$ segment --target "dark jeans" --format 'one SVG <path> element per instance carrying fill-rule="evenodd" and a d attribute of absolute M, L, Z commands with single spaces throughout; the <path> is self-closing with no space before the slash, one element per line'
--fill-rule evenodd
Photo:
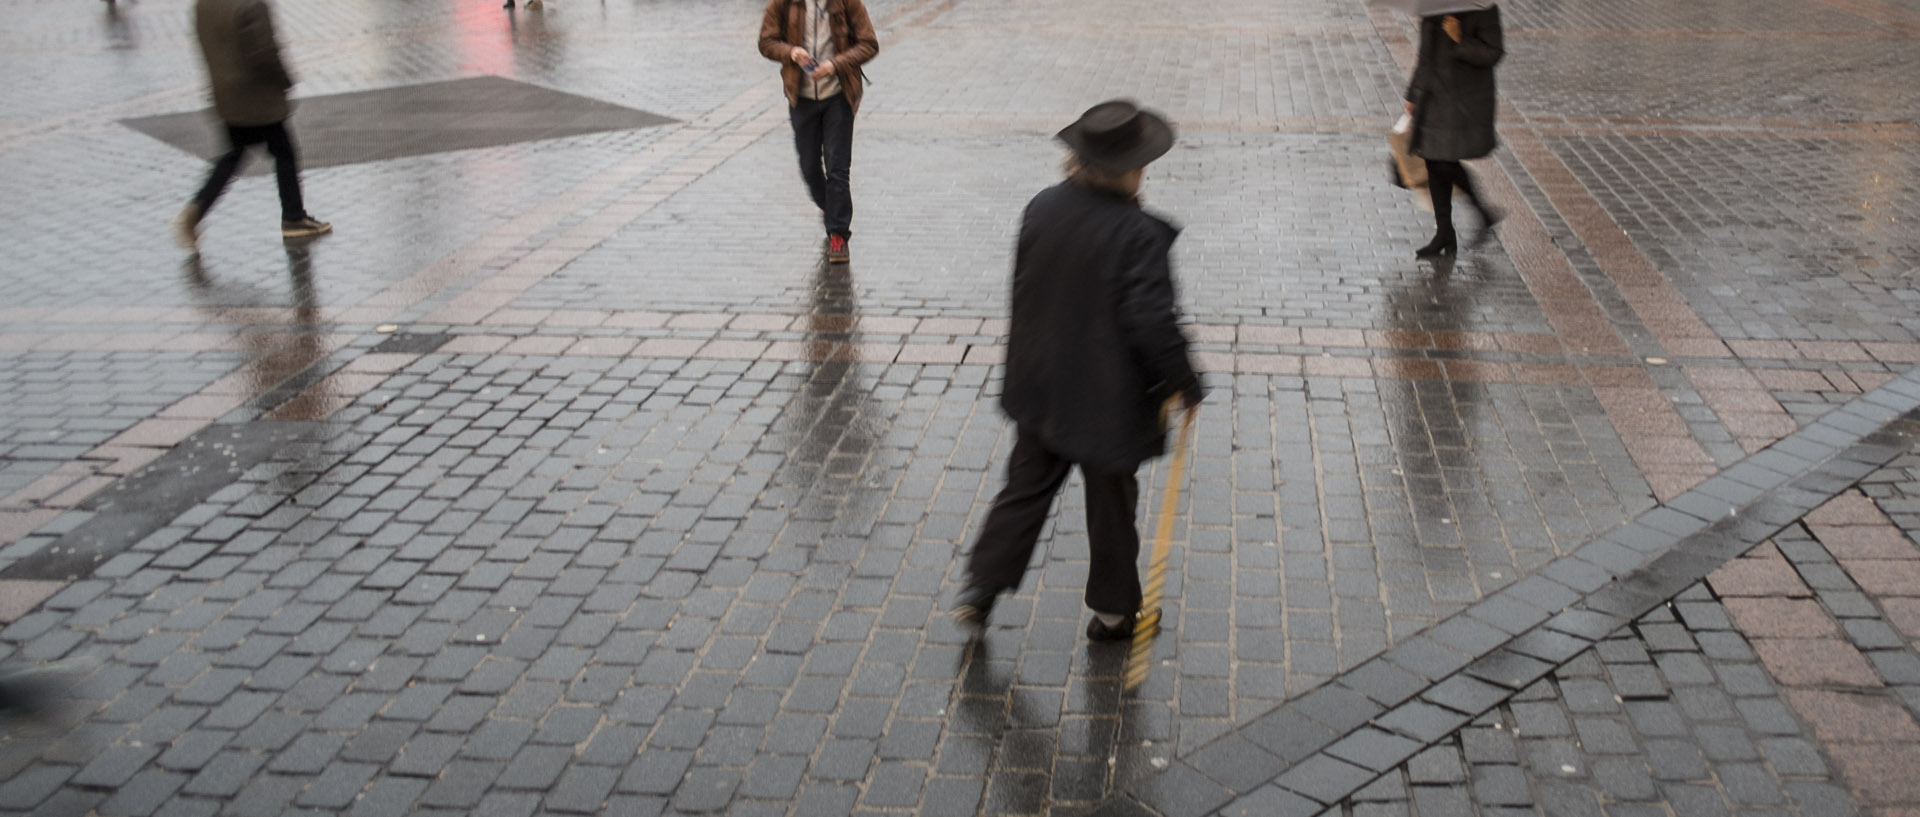
<path fill-rule="evenodd" d="M 995 499 L 968 561 L 969 583 L 1005 591 L 1019 586 L 1054 498 L 1075 463 L 1057 456 L 1024 429 L 1019 432 L 1008 468 L 1007 484 Z M 1140 545 L 1135 519 L 1139 488 L 1135 474 L 1082 466 L 1090 543 L 1090 567 L 1084 595 L 1087 606 L 1100 613 L 1128 615 L 1138 612 L 1143 594 L 1136 566 Z"/>
<path fill-rule="evenodd" d="M 850 192 L 850 169 L 854 115 L 843 92 L 823 100 L 801 99 L 789 110 L 802 177 L 814 202 L 825 214 L 825 229 L 830 234 L 849 236 L 853 209 Z"/>
<path fill-rule="evenodd" d="M 1430 196 L 1439 234 L 1448 236 L 1454 232 L 1452 221 L 1452 197 L 1456 187 L 1465 195 L 1484 221 L 1486 214 L 1466 168 L 1459 161 L 1425 159 L 1428 172 Z"/>
<path fill-rule="evenodd" d="M 296 150 L 284 122 L 258 126 L 225 125 L 230 149 L 217 159 L 205 183 L 194 199 L 204 217 L 226 188 L 244 160 L 246 148 L 262 143 L 275 161 L 276 177 L 284 221 L 294 221 L 306 217 L 299 182 Z"/>

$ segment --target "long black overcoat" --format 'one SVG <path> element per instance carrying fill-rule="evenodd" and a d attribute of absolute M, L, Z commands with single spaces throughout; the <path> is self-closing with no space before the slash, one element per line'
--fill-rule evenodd
<path fill-rule="evenodd" d="M 1169 253 L 1178 231 L 1173 225 L 1142 210 L 1132 198 L 1073 182 L 1064 182 L 1039 193 L 1026 208 L 1017 244 L 1012 283 L 1012 304 L 1002 408 L 1024 430 L 1035 434 L 1051 452 L 1072 461 L 1106 469 L 1130 471 L 1165 449 L 1159 409 L 1165 397 L 1198 387 L 1178 317 Z"/>
<path fill-rule="evenodd" d="M 1463 35 L 1457 44 L 1442 29 L 1443 14 L 1427 17 L 1421 20 L 1419 55 L 1405 98 L 1415 104 L 1411 152 L 1422 157 L 1440 160 L 1459 160 L 1486 157 L 1496 145 L 1495 116 L 1497 93 L 1494 68 L 1505 54 L 1498 6 L 1485 9 L 1456 13 Z"/>

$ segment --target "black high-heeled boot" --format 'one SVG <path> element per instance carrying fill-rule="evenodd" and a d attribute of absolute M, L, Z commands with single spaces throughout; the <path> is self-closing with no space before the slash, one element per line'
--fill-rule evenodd
<path fill-rule="evenodd" d="M 1455 233 L 1449 230 L 1437 234 L 1428 244 L 1416 250 L 1415 259 L 1428 259 L 1443 256 L 1457 255 L 1457 238 Z"/>

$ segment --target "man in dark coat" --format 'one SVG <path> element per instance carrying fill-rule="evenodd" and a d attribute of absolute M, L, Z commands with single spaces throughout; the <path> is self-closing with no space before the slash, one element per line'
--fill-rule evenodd
<path fill-rule="evenodd" d="M 296 151 L 285 122 L 292 110 L 287 93 L 294 83 L 281 58 L 270 11 L 264 0 L 197 0 L 194 9 L 196 32 L 207 69 L 216 113 L 224 125 L 230 150 L 217 159 L 201 191 L 175 221 L 176 238 L 189 251 L 197 250 L 198 225 L 224 190 L 243 161 L 247 147 L 262 143 L 275 160 L 278 189 L 281 203 L 283 237 L 291 239 L 321 235 L 331 230 L 331 225 L 314 219 L 305 211 L 300 188 Z"/>
<path fill-rule="evenodd" d="M 1425 159 L 1437 229 L 1434 239 L 1415 253 L 1421 258 L 1455 254 L 1458 242 L 1451 218 L 1451 199 L 1457 186 L 1480 216 L 1483 228 L 1473 243 L 1483 244 L 1501 215 L 1483 204 L 1460 160 L 1480 158 L 1490 154 L 1496 143 L 1494 123 L 1497 97 L 1494 68 L 1505 54 L 1498 7 L 1479 0 L 1463 0 L 1465 4 L 1483 7 L 1423 17 L 1417 65 L 1405 95 L 1407 111 L 1414 117 L 1411 152 Z"/>
<path fill-rule="evenodd" d="M 961 623 L 982 626 L 998 595 L 1019 586 L 1055 495 L 1076 464 L 1085 481 L 1091 564 L 1084 598 L 1095 614 L 1086 631 L 1091 640 L 1128 638 L 1140 613 L 1141 585 L 1135 564 L 1140 542 L 1135 525 L 1138 465 L 1164 451 L 1163 401 L 1178 394 L 1192 410 L 1204 394 L 1180 331 L 1169 254 L 1178 229 L 1141 209 L 1136 196 L 1145 166 L 1172 147 L 1173 131 L 1162 117 L 1118 99 L 1094 107 L 1058 136 L 1072 148 L 1068 180 L 1038 194 L 1026 209 L 1017 244 L 1012 283 L 1012 304 L 1002 406 L 1018 428 L 1005 486 L 996 498 L 968 561 L 969 580 L 952 613 Z"/>

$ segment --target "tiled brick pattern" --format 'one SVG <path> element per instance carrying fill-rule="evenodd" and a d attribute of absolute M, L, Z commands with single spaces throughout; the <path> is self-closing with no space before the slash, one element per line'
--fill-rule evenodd
<path fill-rule="evenodd" d="M 155 416 L 182 397 L 196 392 L 234 368 L 234 354 L 226 352 L 141 352 L 130 347 L 123 351 L 32 352 L 0 356 L 0 433 L 0 495 L 16 506 L 39 505 L 72 484 L 51 485 L 33 497 L 14 495 L 68 463 L 78 459 L 142 421 Z"/>
<path fill-rule="evenodd" d="M 1901 122 L 1919 99 L 1912 88 L 1887 88 L 1848 80 L 1869 66 L 1915 66 L 1910 39 L 1855 37 L 1836 42 L 1810 38 L 1781 40 L 1763 35 L 1769 24 L 1749 26 L 1745 14 L 1736 30 L 1762 30 L 1762 36 L 1745 38 L 1647 37 L 1528 38 L 1518 31 L 1508 42 L 1509 59 L 1501 76 L 1502 93 L 1529 116 L 1562 115 L 1721 121 L 1840 121 Z M 1604 74 L 1585 69 L 1603 59 L 1612 69 Z M 1772 25 L 1829 12 L 1798 12 Z M 1771 59 L 1753 59 L 1753 48 L 1765 47 Z M 1822 71 L 1811 73 L 1795 67 L 1822 64 Z"/>
<path fill-rule="evenodd" d="M 1827 751 L 1844 775 L 1856 798 L 1879 814 L 1896 814 L 1920 801 L 1920 790 L 1905 771 L 1920 763 L 1920 635 L 1920 547 L 1909 532 L 1894 526 L 1867 495 L 1848 492 L 1807 518 L 1804 534 L 1781 544 L 1813 599 L 1771 618 L 1794 628 L 1773 656 L 1763 655 L 1784 681 L 1792 674 L 1807 679 L 1806 688 L 1789 693 L 1796 709 L 1816 727 Z M 1881 473 L 1899 476 L 1912 460 Z M 1901 482 L 1886 481 L 1874 493 Z"/>
<path fill-rule="evenodd" d="M 1186 309 L 1197 321 L 1385 330 L 1544 333 L 1552 330 L 1509 263 L 1494 253 L 1437 277 L 1412 262 L 1401 243 L 1415 244 L 1425 226 L 1411 202 L 1380 184 L 1377 141 L 1370 137 L 1289 135 L 1259 141 L 1196 134 L 1150 173 L 1145 194 L 1151 205 L 1192 226 L 1174 247 Z M 1059 149 L 1041 134 L 908 134 L 863 131 L 856 144 L 853 280 L 863 310 L 876 315 L 1004 317 L 1006 281 L 1019 210 L 1034 191 L 1058 178 Z M 526 309 L 583 308 L 673 311 L 786 311 L 808 299 L 810 257 L 821 241 L 817 211 L 802 197 L 760 203 L 766 181 L 793 175 L 790 136 L 779 126 L 742 153 L 541 282 L 514 305 Z M 1301 190 L 1376 187 L 1387 199 L 1341 201 L 1302 196 Z M 1247 185 L 1243 196 L 1220 196 L 1217 185 L 1230 179 L 1285 180 L 1284 188 Z M 728 213 L 753 208 L 756 230 L 742 231 Z M 1356 244 L 1348 236 L 1355 228 L 1384 239 Z M 949 158 L 928 163 L 930 148 Z"/>
<path fill-rule="evenodd" d="M 1753 36 L 1780 33 L 1799 34 L 1837 32 L 1858 35 L 1873 33 L 1872 20 L 1847 13 L 1806 13 L 1809 7 L 1787 0 L 1760 0 L 1742 9 L 1752 12 L 1733 21 L 1713 6 L 1667 4 L 1653 0 L 1627 0 L 1602 4 L 1539 4 L 1525 3 L 1502 7 L 1503 21 L 1508 27 L 1536 37 L 1560 30 L 1573 30 L 1588 35 L 1599 30 L 1625 34 L 1644 32 L 1659 33 L 1682 30 L 1697 32 L 1737 32 Z"/>
<path fill-rule="evenodd" d="M 1427 749 L 1343 803 L 1338 813 L 1360 817 L 1454 814 L 1561 817 L 1666 814 L 1855 814 L 1846 785 L 1823 752 L 1814 727 L 1801 719 L 1757 655 L 1742 619 L 1700 584 L 1666 605 L 1619 631 L 1467 727 Z"/>
<path fill-rule="evenodd" d="M 1912 183 L 1919 160 L 1909 142 L 1581 135 L 1548 138 L 1555 150 L 1611 216 L 1717 335 L 1732 339 L 1806 341 L 1763 356 L 1846 361 L 1821 341 L 1911 341 L 1920 330 L 1911 306 L 1920 300 L 1910 273 L 1920 261 L 1920 245 L 1906 226 L 1920 218 L 1920 188 Z"/>
<path fill-rule="evenodd" d="M 612 792 L 693 800 L 732 784 L 741 803 L 862 789 L 874 805 L 943 801 L 954 786 L 1021 812 L 1038 797 L 1092 804 L 1114 777 L 1086 777 L 1117 753 L 1124 778 L 1385 648 L 1395 634 L 1474 599 L 1618 520 L 1625 452 L 1579 389 L 1405 383 L 1380 391 L 1369 378 L 1220 377 L 1196 452 L 1186 545 L 1175 554 L 1166 659 L 1138 703 L 1119 698 L 1117 654 L 1075 649 L 1085 536 L 1077 491 L 1070 491 L 1033 583 L 1002 606 L 987 642 L 970 650 L 939 610 L 957 554 L 999 480 L 1007 440 L 985 366 L 701 361 L 440 354 L 423 356 L 332 417 L 343 430 L 326 445 L 276 456 L 0 634 L 18 658 L 105 660 L 78 687 L 98 712 L 71 738 L 14 737 L 13 746 L 59 770 L 62 757 L 157 745 L 158 756 L 127 755 L 135 772 L 186 777 L 150 795 L 183 806 L 228 796 L 327 802 L 337 784 L 448 806 L 545 790 L 549 809 L 574 792 L 564 777 L 608 776 Z M 364 778 L 304 757 L 364 744 Z M 493 790 L 458 782 L 467 773 L 498 779 Z M 647 749 L 633 765 L 613 745 Z M 406 781 L 441 775 L 423 790 Z"/>
<path fill-rule="evenodd" d="M 137 306 L 192 306 L 208 310 L 208 323 L 220 324 L 219 308 L 283 305 L 290 299 L 290 258 L 273 248 L 276 210 L 271 177 L 238 179 L 204 225 L 203 262 L 196 273 L 170 252 L 159 259 L 125 250 L 124 243 L 153 247 L 168 246 L 167 220 L 194 191 L 206 165 L 133 131 L 103 129 L 0 153 L 0 170 L 24 185 L 50 192 L 32 202 L 14 197 L 0 206 L 9 242 L 28 257 L 59 265 L 60 275 L 19 276 L 11 281 L 9 307 Z M 322 306 L 350 305 L 511 221 L 514 217 L 656 139 L 662 128 L 556 140 L 541 151 L 518 146 L 316 170 L 303 175 L 303 191 L 311 209 L 354 240 L 317 242 L 311 249 L 312 298 Z M 120 193 L 146 203 L 95 214 L 88 229 L 123 236 L 119 241 L 80 240 L 62 208 L 84 207 L 97 175 L 120 177 Z M 456 209 L 354 205 L 358 202 L 383 202 L 399 187 L 439 191 L 436 195 L 464 203 Z M 106 167 L 77 165 L 60 157 L 75 149 L 97 151 Z M 197 274 L 205 286 L 181 285 Z"/>
<path fill-rule="evenodd" d="M 1850 578 L 1869 568 L 1883 575 L 1891 563 L 1920 560 L 1920 549 L 1863 494 L 1848 491 L 1763 545 L 1597 645 L 1462 730 L 1433 745 L 1340 804 L 1343 815 L 1390 815 L 1444 813 L 1556 815 L 1674 813 L 1900 814 L 1916 800 L 1907 774 L 1920 750 L 1920 655 L 1899 623 L 1906 597 L 1894 581 L 1874 576 L 1890 593 L 1869 592 Z M 1910 484 L 1913 454 L 1868 481 L 1865 490 L 1897 503 L 1897 485 Z"/>
<path fill-rule="evenodd" d="M 1073 813 L 1141 780 L 1177 802 L 1190 754 L 1212 750 L 1250 780 L 1264 768 L 1223 734 L 1496 589 L 1551 607 L 1573 591 L 1515 581 L 1709 473 L 1915 362 L 1907 243 L 1871 216 L 1910 216 L 1910 129 L 1853 127 L 1804 119 L 1885 120 L 1912 92 L 1873 78 L 1909 63 L 1903 6 L 1844 0 L 1826 15 L 1739 14 L 1641 2 L 1518 5 L 1504 88 L 1567 173 L 1533 179 L 1539 164 L 1502 159 L 1491 187 L 1518 211 L 1495 247 L 1446 268 L 1410 262 L 1427 218 L 1382 180 L 1379 131 L 1396 109 L 1403 48 L 1353 2 L 1202 0 L 1167 18 L 1164 4 L 1121 0 L 1093 20 L 1073 3 L 874 1 L 887 40 L 859 143 L 856 263 L 844 278 L 811 267 L 819 230 L 796 185 L 768 65 L 743 44 L 757 1 L 592 6 L 575 0 L 506 15 L 495 3 L 297 4 L 280 12 L 304 94 L 496 73 L 682 118 L 688 125 L 309 172 L 309 198 L 341 231 L 304 255 L 271 250 L 270 183 L 243 179 L 211 222 L 204 265 L 179 267 L 164 222 L 205 168 L 109 121 L 202 105 L 183 0 L 13 9 L 1 59 L 19 90 L 0 115 L 0 174 L 38 195 L 0 203 L 0 231 L 28 274 L 9 278 L 7 361 L 58 361 L 67 392 L 27 425 L 100 401 L 79 369 L 130 348 L 152 393 L 187 390 L 119 434 L 126 448 L 152 452 L 219 416 L 325 419 L 328 441 L 291 447 L 0 629 L 0 659 L 78 662 L 80 706 L 42 730 L 9 731 L 0 747 L 0 807 L 49 813 L 591 813 Z M 992 408 L 1008 249 L 1019 203 L 1058 172 L 1049 133 L 1097 97 L 1121 93 L 1173 111 L 1186 137 L 1149 180 L 1148 200 L 1190 224 L 1176 258 L 1211 386 L 1156 668 L 1140 698 L 1119 696 L 1117 656 L 1078 643 L 1085 536 L 1071 489 L 1032 576 L 972 646 L 939 614 L 955 563 L 1003 468 L 1008 429 Z M 1523 724 L 1514 762 L 1461 759 L 1468 803 L 1612 807 L 1597 760 L 1562 799 L 1561 740 L 1529 724 L 1591 716 L 1648 752 L 1661 739 L 1643 714 L 1571 712 L 1579 683 L 1664 683 L 1676 708 L 1708 770 L 1671 782 L 1673 809 L 1765 798 L 1756 762 L 1794 810 L 1829 795 L 1815 766 L 1703 754 L 1780 699 L 1724 680 L 1817 648 L 1843 657 L 1799 670 L 1828 687 L 1878 674 L 1881 707 L 1900 705 L 1896 635 L 1905 607 L 1837 608 L 1812 553 L 1786 537 L 1715 582 L 1789 590 L 1780 606 L 1723 593 L 1758 633 L 1751 641 L 1713 620 L 1649 619 L 1556 682 L 1505 706 L 1501 722 Z M 6 560 L 45 547 L 83 515 L 50 516 L 137 453 L 38 466 L 0 515 Z M 1289 784 L 1337 786 L 1350 760 L 1388 758 L 1411 740 L 1378 730 L 1357 735 Z M 410 333 L 455 335 L 440 354 L 372 354 L 371 325 L 398 320 Z M 1484 626 L 1454 625 L 1398 656 L 1425 667 L 1490 638 Z M 1901 734 L 1852 733 L 1829 770 L 1875 761 Z M 1403 800 L 1423 815 L 1459 802 L 1408 773 Z M 1686 677 L 1684 655 L 1709 663 L 1737 718 Z M 1605 540 L 1582 552 L 1609 565 L 1641 556 Z M 1900 602 L 1899 571 L 1874 570 L 1871 590 Z M 1780 116 L 1803 120 L 1776 134 L 1731 131 Z M 1713 117 L 1682 137 L 1658 116 Z M 1672 235 L 1709 248 L 1705 263 L 1672 249 Z M 1479 672 L 1545 671 L 1532 657 Z"/>

